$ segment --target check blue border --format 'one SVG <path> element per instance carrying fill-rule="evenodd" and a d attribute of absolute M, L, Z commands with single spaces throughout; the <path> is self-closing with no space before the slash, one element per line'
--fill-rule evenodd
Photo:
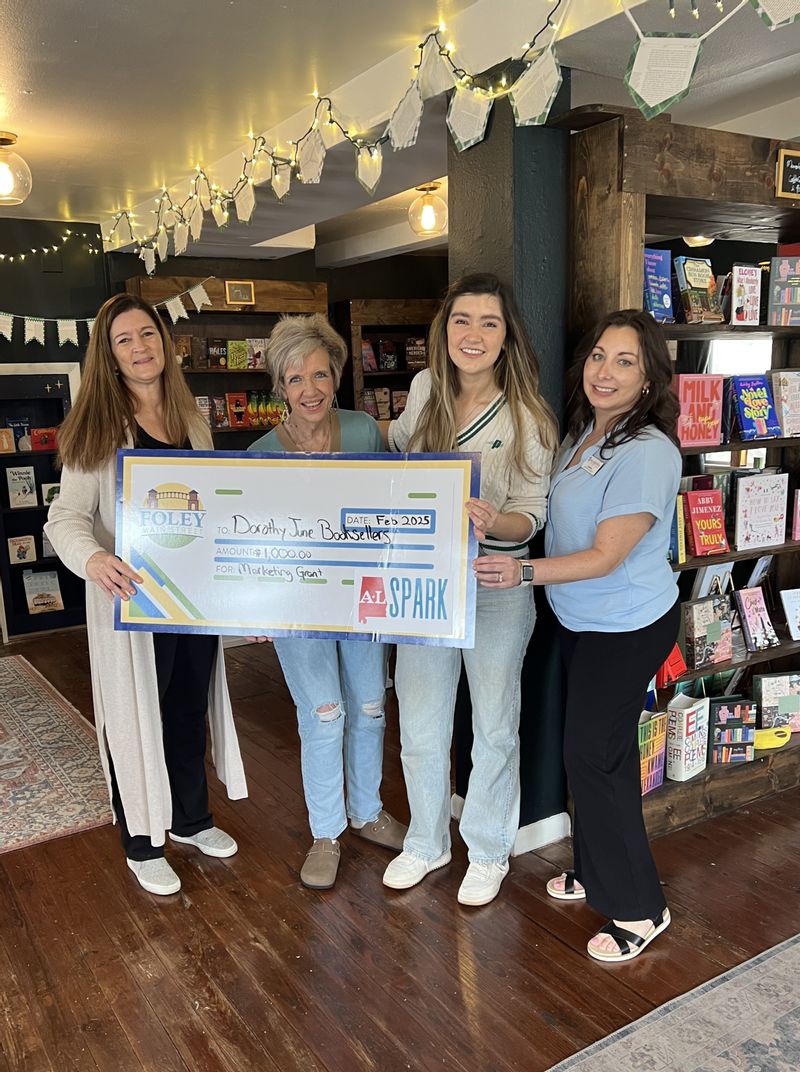
<path fill-rule="evenodd" d="M 468 452 L 438 453 L 348 453 L 305 453 L 301 455 L 290 455 L 280 452 L 170 450 L 144 450 L 125 448 L 117 450 L 115 552 L 120 558 L 123 515 L 123 469 L 127 457 L 168 459 L 172 458 L 245 459 L 263 458 L 287 463 L 330 460 L 371 461 L 379 460 L 397 462 L 404 460 L 416 462 L 471 460 L 470 497 L 477 498 L 480 494 L 480 454 Z M 474 643 L 477 581 L 473 570 L 468 566 L 465 589 L 464 639 L 418 636 L 380 632 L 362 632 L 270 629 L 269 633 L 247 634 L 236 628 L 225 626 L 195 626 L 177 625 L 168 621 L 163 626 L 153 623 L 121 622 L 119 596 L 114 599 L 114 628 L 121 631 L 140 632 L 168 632 L 228 636 L 267 635 L 274 637 L 299 637 L 394 644 L 409 644 L 442 647 L 472 647 Z M 468 530 L 467 558 L 470 563 L 478 556 L 478 543 L 471 521 Z M 392 512 L 414 512 L 409 510 L 396 510 Z"/>

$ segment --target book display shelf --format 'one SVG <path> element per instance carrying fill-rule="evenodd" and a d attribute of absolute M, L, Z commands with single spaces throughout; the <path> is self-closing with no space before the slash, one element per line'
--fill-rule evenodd
<path fill-rule="evenodd" d="M 440 304 L 435 299 L 355 299 L 336 303 L 333 307 L 334 325 L 349 345 L 351 362 L 346 368 L 340 389 L 340 401 L 344 407 L 371 411 L 373 398 L 378 412 L 372 414 L 384 421 L 399 415 L 403 393 L 407 391 L 416 372 L 427 364 L 426 349 L 419 340 L 426 340 L 430 324 Z M 370 353 L 374 359 L 375 369 L 364 367 L 371 364 Z M 364 391 L 368 391 L 366 407 Z"/>
<path fill-rule="evenodd" d="M 695 234 L 717 235 L 729 241 L 777 245 L 800 241 L 800 203 L 773 196 L 778 145 L 763 138 L 673 124 L 666 113 L 648 122 L 636 110 L 589 105 L 550 120 L 551 125 L 570 129 L 571 264 L 570 327 L 575 339 L 612 308 L 642 308 L 646 248 L 651 242 Z M 769 574 L 761 582 L 779 645 L 749 653 L 738 629 L 733 630 L 732 658 L 706 669 L 686 671 L 677 683 L 698 688 L 698 679 L 729 670 L 744 672 L 734 690 L 750 697 L 752 674 L 800 672 L 800 641 L 791 638 L 782 612 L 780 591 L 800 587 L 800 542 L 790 539 L 794 493 L 800 479 L 800 440 L 782 436 L 748 442 L 732 435 L 734 441 L 713 446 L 692 445 L 683 448 L 685 474 L 717 473 L 725 452 L 731 467 L 745 467 L 755 448 L 766 454 L 762 464 L 788 473 L 788 532 L 777 544 L 737 550 L 732 531 L 727 533 L 731 551 L 687 559 L 675 565 L 682 602 L 689 601 L 701 567 L 730 562 L 734 588 L 747 588 L 755 563 L 763 555 L 773 555 Z M 800 734 L 794 733 L 789 744 L 773 751 L 756 751 L 753 761 L 709 765 L 683 782 L 667 780 L 643 798 L 645 818 L 652 837 L 800 783 Z M 800 369 L 800 327 L 788 325 L 733 326 L 721 323 L 663 325 L 681 373 L 703 373 L 704 342 L 765 339 L 771 343 L 771 369 Z M 675 692 L 675 683 L 660 692 L 658 709 L 663 711 Z M 715 248 L 701 251 L 714 260 Z M 719 264 L 715 271 L 726 271 L 732 266 Z"/>
<path fill-rule="evenodd" d="M 230 281 L 198 277 L 138 276 L 126 280 L 126 290 L 153 304 L 163 302 L 202 283 L 212 303 L 200 312 L 190 311 L 188 320 L 181 319 L 171 328 L 173 338 L 188 340 L 188 353 L 182 364 L 192 393 L 201 401 L 201 409 L 209 414 L 216 448 L 227 450 L 242 450 L 270 429 L 274 404 L 269 401 L 271 387 L 265 368 L 228 367 L 227 355 L 224 365 L 213 365 L 215 348 L 227 349 L 233 341 L 245 355 L 247 340 L 266 340 L 281 314 L 327 313 L 327 286 L 323 283 L 289 282 L 272 280 Z M 243 418 L 241 427 L 231 427 L 226 415 L 232 400 L 238 409 L 251 412 Z M 221 427 L 212 423 L 215 397 L 217 412 L 225 414 L 227 426 Z M 260 415 L 256 424 L 250 417 L 255 399 L 260 401 Z M 244 304 L 232 300 L 241 297 L 253 299 Z M 210 410 L 204 410 L 206 400 L 210 400 Z M 183 303 L 191 310 L 191 300 Z"/>
<path fill-rule="evenodd" d="M 42 532 L 51 498 L 56 494 L 59 476 L 55 446 L 41 446 L 43 436 L 36 436 L 36 429 L 54 429 L 61 423 L 80 382 L 79 362 L 47 361 L 28 364 L 0 363 L 0 500 L 0 627 L 3 643 L 29 635 L 83 624 L 85 620 L 84 582 L 64 567 L 44 542 Z"/>

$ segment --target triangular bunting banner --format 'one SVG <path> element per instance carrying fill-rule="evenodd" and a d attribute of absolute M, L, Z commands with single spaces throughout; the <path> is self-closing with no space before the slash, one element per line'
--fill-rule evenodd
<path fill-rule="evenodd" d="M 546 121 L 555 98 L 562 83 L 561 69 L 551 49 L 547 48 L 541 53 L 511 87 L 509 96 L 515 118 L 516 125 L 541 125 Z"/>
<path fill-rule="evenodd" d="M 223 204 L 219 201 L 215 201 L 212 206 L 212 215 L 218 227 L 221 228 L 225 226 L 227 222 L 227 213 Z"/>
<path fill-rule="evenodd" d="M 250 181 L 246 181 L 238 193 L 235 198 L 236 213 L 239 221 L 243 223 L 249 222 L 255 208 L 255 199 L 254 186 Z"/>
<path fill-rule="evenodd" d="M 77 329 L 77 322 L 73 320 L 57 320 L 57 329 L 58 341 L 60 346 L 70 343 L 77 346 L 78 342 Z"/>
<path fill-rule="evenodd" d="M 270 184 L 276 197 L 280 200 L 289 192 L 291 180 L 291 168 L 289 165 L 275 166 Z"/>
<path fill-rule="evenodd" d="M 316 184 L 320 182 L 326 154 L 325 146 L 319 130 L 315 129 L 304 139 L 297 152 L 297 160 L 299 167 L 299 179 L 305 184 Z"/>
<path fill-rule="evenodd" d="M 24 321 L 25 325 L 24 330 L 24 339 L 26 344 L 33 341 L 38 342 L 43 345 L 45 341 L 45 325 L 44 320 L 26 317 Z"/>
<path fill-rule="evenodd" d="M 174 248 L 174 252 L 176 256 L 185 252 L 188 246 L 189 230 L 188 224 L 184 223 L 177 223 L 174 228 L 173 234 Z"/>
<path fill-rule="evenodd" d="M 173 324 L 182 318 L 188 319 L 188 314 L 179 295 L 168 300 L 164 303 Z"/>
<path fill-rule="evenodd" d="M 439 45 L 434 38 L 430 38 L 425 45 L 418 73 L 418 79 L 421 98 L 426 100 L 452 88 L 456 83 L 456 77 L 452 68 L 441 53 Z"/>
<path fill-rule="evenodd" d="M 463 152 L 483 139 L 494 99 L 487 94 L 477 90 L 456 88 L 451 99 L 447 115 L 447 124 L 458 150 Z"/>
<path fill-rule="evenodd" d="M 391 117 L 386 128 L 393 150 L 405 149 L 411 146 L 416 142 L 423 111 L 423 102 L 418 84 L 415 79 L 410 85 Z"/>
<path fill-rule="evenodd" d="M 0 336 L 4 336 L 8 341 L 12 341 L 13 321 L 13 314 L 0 313 Z"/>
<path fill-rule="evenodd" d="M 362 147 L 357 151 L 356 166 L 356 177 L 366 191 L 371 195 L 375 192 L 381 177 L 382 167 L 382 150 L 380 144 L 373 147 Z"/>
<path fill-rule="evenodd" d="M 160 261 L 162 262 L 166 261 L 168 253 L 168 234 L 166 229 L 163 226 L 159 231 L 158 237 L 156 243 L 156 248 Z"/>
<path fill-rule="evenodd" d="M 156 257 L 155 250 L 150 247 L 142 247 L 140 253 L 140 257 L 143 261 L 148 275 L 152 275 L 155 273 L 156 261 Z"/>
<path fill-rule="evenodd" d="M 95 318 L 92 318 L 86 321 L 88 331 L 90 336 L 94 327 L 95 322 Z"/>
<path fill-rule="evenodd" d="M 201 235 L 204 221 L 203 211 L 203 207 L 199 198 L 198 198 L 190 218 L 189 223 L 191 236 L 194 241 L 198 241 Z"/>
<path fill-rule="evenodd" d="M 211 306 L 212 304 L 203 284 L 197 284 L 188 291 L 188 296 L 195 306 L 196 311 L 200 312 L 203 306 Z"/>
<path fill-rule="evenodd" d="M 624 80 L 633 99 L 646 119 L 651 119 L 683 99 L 689 92 L 690 85 L 702 47 L 701 39 L 695 35 L 673 34 L 668 35 L 644 34 L 635 44 Z"/>

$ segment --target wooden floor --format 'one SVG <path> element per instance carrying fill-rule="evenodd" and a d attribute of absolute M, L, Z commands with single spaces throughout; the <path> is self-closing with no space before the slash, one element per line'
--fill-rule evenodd
<path fill-rule="evenodd" d="M 184 883 L 180 895 L 158 899 L 143 892 L 126 869 L 115 829 L 108 827 L 0 856 L 0 1069 L 119 1072 L 142 1069 L 164 1072 L 361 1072 L 543 1070 L 669 1000 L 799 931 L 800 863 L 797 852 L 800 789 L 789 790 L 747 808 L 657 840 L 654 848 L 675 922 L 644 956 L 628 965 L 605 967 L 586 958 L 584 945 L 601 921 L 587 907 L 551 901 L 543 885 L 568 854 L 565 843 L 514 860 L 498 900 L 482 909 L 464 909 L 455 902 L 466 854 L 457 836 L 453 863 L 405 894 L 388 891 L 380 881 L 389 854 L 344 834 L 339 881 L 333 891 L 321 894 L 302 889 L 296 876 L 309 842 L 301 790 L 294 717 L 273 652 L 267 645 L 229 650 L 229 677 L 250 785 L 250 799 L 229 803 L 214 785 L 215 819 L 239 841 L 240 853 L 229 861 L 212 860 L 175 845 L 168 852 Z M 80 632 L 13 645 L 1 654 L 22 653 L 86 714 L 91 713 L 85 636 Z M 398 817 L 407 817 L 398 754 L 396 708 L 391 703 L 385 767 L 385 804 Z"/>

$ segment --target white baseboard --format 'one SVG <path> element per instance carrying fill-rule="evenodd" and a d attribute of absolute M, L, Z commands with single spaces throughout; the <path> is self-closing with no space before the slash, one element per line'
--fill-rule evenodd
<path fill-rule="evenodd" d="M 511 855 L 516 856 L 538 849 L 570 835 L 571 831 L 570 819 L 568 813 L 562 812 L 519 828 L 512 849 Z M 460 796 L 454 793 L 451 797 L 451 817 L 458 821 L 463 813 L 464 799 Z"/>

